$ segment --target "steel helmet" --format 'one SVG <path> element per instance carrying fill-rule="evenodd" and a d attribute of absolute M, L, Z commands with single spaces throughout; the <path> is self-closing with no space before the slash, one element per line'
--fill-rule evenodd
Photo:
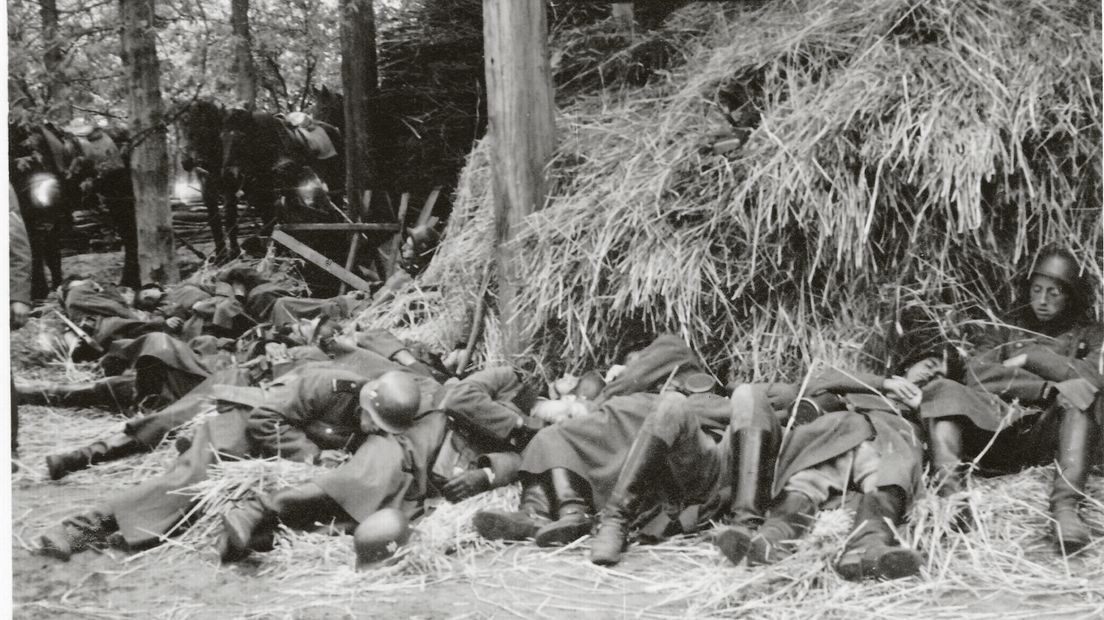
<path fill-rule="evenodd" d="M 360 407 L 367 411 L 377 426 L 392 434 L 400 434 L 412 427 L 421 404 L 421 393 L 418 384 L 409 373 L 397 371 L 388 371 L 375 380 L 369 382 L 360 390 Z"/>
<path fill-rule="evenodd" d="M 1076 293 L 1080 287 L 1080 267 L 1073 255 L 1067 250 L 1063 248 L 1053 248 L 1042 253 L 1035 262 L 1028 279 L 1038 275 L 1049 277 L 1061 282 L 1067 286 L 1070 293 Z"/>

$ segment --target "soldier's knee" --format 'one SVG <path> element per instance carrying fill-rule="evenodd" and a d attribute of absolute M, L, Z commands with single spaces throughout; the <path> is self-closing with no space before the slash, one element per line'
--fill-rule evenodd
<path fill-rule="evenodd" d="M 688 399 L 683 395 L 676 393 L 665 393 L 657 403 L 656 407 L 647 417 L 644 424 L 644 430 L 654 435 L 668 440 L 672 439 L 682 431 L 692 428 L 696 430 L 698 420 L 687 405 Z"/>

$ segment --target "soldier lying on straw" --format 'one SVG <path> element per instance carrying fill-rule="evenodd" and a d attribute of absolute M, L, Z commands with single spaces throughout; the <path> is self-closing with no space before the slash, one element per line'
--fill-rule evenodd
<path fill-rule="evenodd" d="M 255 550 L 271 549 L 271 538 L 279 522 L 298 528 L 324 519 L 356 523 L 354 534 L 358 569 L 383 558 L 390 543 L 402 543 L 406 539 L 408 522 L 422 513 L 425 499 L 440 493 L 453 500 L 515 482 L 519 458 L 517 451 L 531 436 L 532 421 L 526 416 L 536 392 L 521 383 L 510 368 L 490 368 L 476 373 L 441 392 L 436 410 L 424 410 L 415 418 L 391 414 L 390 405 L 363 391 L 362 408 L 374 414 L 375 427 L 361 426 L 367 436 L 349 461 L 307 484 L 249 498 L 224 516 L 220 553 L 223 561 L 237 561 Z M 464 473 L 470 469 L 478 470 L 475 478 Z"/>
<path fill-rule="evenodd" d="M 938 478 L 937 493 L 950 498 L 963 489 L 965 477 L 973 467 L 996 473 L 1057 461 L 1050 503 L 1056 541 L 1062 553 L 1073 554 L 1088 545 L 1094 536 L 1078 512 L 1095 450 L 1101 454 L 1104 401 L 1099 392 L 1104 383 L 1101 366 L 1104 326 L 1087 318 L 1089 286 L 1082 281 L 1076 259 L 1065 249 L 1049 249 L 1038 257 L 1025 284 L 1026 307 L 1018 308 L 1019 320 L 995 333 L 983 349 L 983 354 L 969 362 L 964 384 L 943 380 L 933 382 L 925 391 L 922 414 L 929 426 L 932 464 Z M 969 508 L 963 507 L 958 526 L 970 526 Z"/>

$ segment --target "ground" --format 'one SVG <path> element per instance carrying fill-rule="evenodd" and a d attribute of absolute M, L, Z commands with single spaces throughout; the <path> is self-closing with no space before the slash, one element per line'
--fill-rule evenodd
<path fill-rule="evenodd" d="M 622 564 L 612 569 L 595 567 L 586 560 L 586 541 L 558 551 L 483 542 L 470 530 L 470 516 L 483 506 L 509 506 L 518 493 L 513 488 L 441 508 L 420 523 L 414 538 L 391 564 L 360 573 L 353 571 L 350 537 L 288 532 L 277 550 L 237 566 L 220 566 L 213 550 L 215 518 L 202 521 L 173 542 L 140 554 L 114 549 L 82 553 L 65 563 L 31 554 L 36 533 L 120 488 L 158 472 L 174 455 L 171 443 L 150 454 L 80 472 L 54 483 L 46 479 L 43 457 L 50 452 L 86 444 L 118 428 L 120 419 L 109 412 L 23 407 L 19 473 L 13 475 L 13 609 L 15 618 L 166 618 L 291 617 L 502 618 L 737 617 L 762 618 L 1104 618 L 1104 539 L 1076 558 L 1060 558 L 1047 536 L 1045 496 L 1051 469 L 1043 468 L 999 479 L 978 481 L 969 494 L 979 520 L 974 532 L 959 534 L 947 530 L 949 506 L 929 496 L 917 503 L 907 537 L 927 558 L 921 577 L 889 583 L 851 584 L 840 579 L 830 567 L 849 529 L 850 517 L 845 509 L 827 511 L 797 555 L 767 570 L 730 566 L 703 536 L 685 537 L 654 546 L 633 545 Z M 57 357 L 36 351 L 36 326 L 12 337 L 16 372 L 54 376 L 87 374 L 92 368 L 63 366 Z M 118 254 L 76 256 L 66 260 L 66 268 L 110 279 L 118 275 Z M 1093 480 L 1088 512 L 1098 528 L 1104 529 L 1104 480 Z M 291 471 L 280 463 L 259 463 L 268 474 Z M 182 269 L 195 269 L 195 257 L 181 252 Z M 228 467 L 221 480 L 248 474 Z"/>

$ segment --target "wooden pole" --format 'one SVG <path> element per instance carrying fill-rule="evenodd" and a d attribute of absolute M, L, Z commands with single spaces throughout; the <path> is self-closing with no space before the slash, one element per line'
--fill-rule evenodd
<path fill-rule="evenodd" d="M 134 141 L 134 147 L 130 158 L 137 232 L 139 272 L 142 282 L 175 283 L 180 279 L 176 262 L 169 191 L 169 171 L 166 128 L 160 86 L 160 72 L 156 43 L 154 0 L 120 0 L 122 20 L 122 63 L 127 76 L 130 127 Z"/>
<path fill-rule="evenodd" d="M 483 7 L 487 101 L 493 177 L 493 197 L 496 226 L 496 255 L 498 279 L 498 308 L 503 331 L 504 355 L 511 358 L 524 351 L 528 343 L 522 340 L 523 318 L 516 314 L 515 299 L 523 276 L 524 262 L 510 242 L 516 238 L 527 216 L 543 206 L 546 191 L 544 169 L 555 147 L 554 105 L 548 46 L 548 27 L 544 0 L 484 0 Z"/>
<path fill-rule="evenodd" d="M 340 32 L 342 51 L 341 71 L 344 94 L 346 177 L 346 193 L 348 197 L 351 219 L 359 221 L 384 221 L 380 214 L 372 212 L 370 204 L 358 204 L 360 198 L 374 183 L 378 183 L 374 113 L 378 96 L 378 79 L 375 20 L 372 0 L 342 0 Z"/>
<path fill-rule="evenodd" d="M 249 18 L 250 0 L 231 0 L 231 8 L 230 19 L 233 38 L 232 43 L 232 52 L 231 71 L 234 77 L 237 103 L 249 110 L 253 110 L 255 106 L 256 94 L 256 72 L 252 54 L 252 41 Z"/>

